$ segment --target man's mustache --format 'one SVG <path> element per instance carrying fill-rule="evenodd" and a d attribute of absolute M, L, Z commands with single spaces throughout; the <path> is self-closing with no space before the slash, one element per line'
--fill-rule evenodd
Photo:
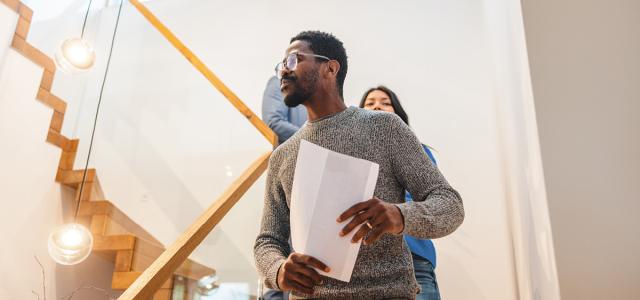
<path fill-rule="evenodd" d="M 287 80 L 291 82 L 297 81 L 296 80 L 295 76 L 287 75 L 283 75 L 281 79 L 281 84 L 282 82 L 282 81 Z"/>

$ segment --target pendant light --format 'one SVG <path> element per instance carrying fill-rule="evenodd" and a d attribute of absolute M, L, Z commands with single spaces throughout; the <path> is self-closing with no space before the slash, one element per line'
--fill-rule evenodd
<path fill-rule="evenodd" d="M 201 278 L 197 281 L 196 288 L 196 293 L 205 296 L 209 296 L 213 295 L 218 292 L 219 288 L 220 288 L 220 284 L 218 276 L 214 272 L 214 274 L 207 275 Z"/>
<path fill-rule="evenodd" d="M 86 72 L 91 69 L 95 62 L 95 51 L 88 41 L 84 39 L 84 33 L 91 6 L 92 0 L 90 0 L 84 20 L 80 37 L 74 37 L 66 39 L 61 42 L 55 54 L 54 58 L 57 68 L 68 74 L 77 74 Z"/>
<path fill-rule="evenodd" d="M 79 263 L 88 257 L 92 249 L 93 243 L 93 238 L 92 234 L 86 227 L 81 224 L 77 223 L 77 219 L 80 206 L 80 201 L 82 201 L 89 163 L 94 142 L 95 132 L 100 108 L 112 54 L 117 30 L 124 0 L 121 0 L 114 29 L 109 53 L 97 105 L 90 142 L 82 180 L 80 184 L 74 217 L 74 222 L 63 225 L 57 228 L 49 235 L 48 242 L 48 252 L 52 259 L 58 263 L 64 265 L 74 265 Z M 91 5 L 91 0 L 89 6 Z"/>

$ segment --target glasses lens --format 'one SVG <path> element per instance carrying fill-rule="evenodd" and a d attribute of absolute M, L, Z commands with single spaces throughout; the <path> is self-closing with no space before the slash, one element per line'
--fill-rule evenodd
<path fill-rule="evenodd" d="M 297 55 L 294 53 L 288 55 L 286 61 L 286 65 L 287 69 L 292 70 L 292 71 L 295 70 L 298 61 L 297 60 Z"/>
<path fill-rule="evenodd" d="M 283 62 L 279 62 L 276 66 L 276 67 L 275 71 L 278 78 L 280 78 L 282 77 L 282 73 L 284 70 L 284 64 Z"/>

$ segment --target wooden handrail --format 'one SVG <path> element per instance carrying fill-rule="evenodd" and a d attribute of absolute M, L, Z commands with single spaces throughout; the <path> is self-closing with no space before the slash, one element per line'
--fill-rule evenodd
<path fill-rule="evenodd" d="M 273 131 L 245 105 L 243 101 L 234 93 L 185 45 L 145 6 L 136 0 L 129 0 L 147 20 L 173 45 L 176 49 L 182 53 L 185 57 L 198 71 L 204 75 L 206 79 L 228 99 L 234 107 L 250 121 L 271 144 L 275 146 L 277 143 L 277 137 Z"/>
<path fill-rule="evenodd" d="M 160 288 L 162 285 L 188 257 L 222 219 L 240 198 L 267 168 L 268 162 L 271 152 L 267 152 L 259 158 L 224 192 L 222 196 L 199 217 L 185 232 L 152 263 L 138 278 L 117 300 L 145 300 L 151 298 L 156 290 Z"/>

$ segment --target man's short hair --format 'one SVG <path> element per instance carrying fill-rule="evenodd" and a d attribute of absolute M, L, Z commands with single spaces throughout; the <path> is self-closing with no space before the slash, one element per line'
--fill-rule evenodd
<path fill-rule="evenodd" d="M 311 50 L 316 54 L 325 56 L 333 60 L 337 60 L 340 65 L 340 68 L 337 74 L 336 82 L 340 96 L 343 96 L 343 87 L 348 68 L 347 55 L 343 43 L 332 34 L 319 31 L 304 31 L 291 38 L 290 43 L 299 40 L 308 42 Z"/>

